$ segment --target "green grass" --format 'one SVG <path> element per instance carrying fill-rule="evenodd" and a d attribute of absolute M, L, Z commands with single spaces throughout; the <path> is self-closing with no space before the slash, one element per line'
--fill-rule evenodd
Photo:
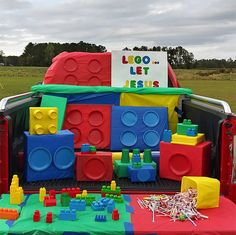
<path fill-rule="evenodd" d="M 4 97 L 10 96 L 26 92 L 29 92 L 31 86 L 43 81 L 43 78 L 47 68 L 35 67 L 2 67 L 4 66 L 0 67 L 0 100 Z"/>
<path fill-rule="evenodd" d="M 176 69 L 175 71 L 176 77 L 177 75 L 178 80 L 236 80 L 236 69 L 188 69 L 190 70 L 184 69 Z"/>
<path fill-rule="evenodd" d="M 182 87 L 191 88 L 195 94 L 201 95 L 223 100 L 228 102 L 235 113 L 236 113 L 236 69 L 206 69 L 202 70 L 196 69 L 189 70 L 183 69 L 175 70 L 176 75 Z M 35 67 L 0 67 L 0 100 L 1 98 L 30 91 L 31 86 L 43 81 L 43 78 L 47 68 Z"/>
<path fill-rule="evenodd" d="M 192 89 L 194 94 L 196 94 L 213 98 L 223 100 L 229 103 L 233 112 L 236 113 L 236 69 L 203 69 L 205 70 L 193 69 L 189 70 L 183 69 L 178 69 L 174 71 L 182 88 L 183 87 Z"/>
<path fill-rule="evenodd" d="M 213 80 L 179 80 L 181 87 L 189 88 L 192 89 L 194 94 L 196 94 L 213 98 L 219 99 L 228 102 L 231 107 L 231 109 L 235 114 L 236 112 L 236 79 L 235 81 Z"/>

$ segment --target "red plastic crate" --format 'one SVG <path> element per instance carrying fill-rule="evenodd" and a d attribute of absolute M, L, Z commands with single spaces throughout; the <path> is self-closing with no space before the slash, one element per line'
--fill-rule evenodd
<path fill-rule="evenodd" d="M 112 180 L 113 172 L 112 157 L 112 153 L 110 152 L 104 152 L 88 153 L 84 153 L 78 152 L 80 153 L 76 153 L 76 177 L 77 181 L 110 181 Z"/>
<path fill-rule="evenodd" d="M 181 180 L 182 176 L 209 176 L 210 172 L 211 145 L 211 142 L 203 142 L 195 146 L 184 145 L 180 144 L 173 144 L 166 142 L 161 141 L 160 146 L 160 177 L 175 180 Z"/>
<path fill-rule="evenodd" d="M 44 84 L 64 84 L 86 86 L 111 86 L 111 53 L 96 53 L 74 52 L 64 52 L 53 58 L 52 64 L 47 71 L 44 78 Z"/>
<path fill-rule="evenodd" d="M 87 143 L 94 146 L 98 149 L 110 149 L 110 129 L 111 109 L 111 105 L 90 105 L 68 104 L 67 107 L 65 116 L 64 120 L 63 129 L 68 129 L 74 133 L 74 142 L 75 148 L 80 148 L 82 144 Z"/>

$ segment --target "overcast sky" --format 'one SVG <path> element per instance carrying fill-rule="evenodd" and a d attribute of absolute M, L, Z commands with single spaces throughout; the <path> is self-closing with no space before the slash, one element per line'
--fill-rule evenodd
<path fill-rule="evenodd" d="M 196 59 L 207 58 L 231 58 L 236 59 L 236 0 L 0 0 L 0 49 L 7 55 L 21 55 L 26 45 L 30 42 L 36 43 L 43 42 L 77 42 L 81 41 L 98 44 L 105 46 L 108 51 L 114 50 L 120 50 L 127 46 L 130 48 L 145 45 L 150 47 L 155 46 L 176 46 L 180 45 L 194 53 Z"/>

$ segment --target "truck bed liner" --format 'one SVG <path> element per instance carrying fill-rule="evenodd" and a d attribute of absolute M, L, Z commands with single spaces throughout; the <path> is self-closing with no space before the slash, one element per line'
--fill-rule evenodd
<path fill-rule="evenodd" d="M 38 191 L 40 187 L 44 187 L 48 190 L 52 189 L 57 190 L 57 191 L 67 187 L 79 187 L 83 190 L 96 191 L 100 191 L 103 184 L 104 185 L 108 185 L 111 183 L 109 182 L 102 182 L 82 181 L 78 182 L 74 179 L 70 179 L 52 180 L 32 182 L 27 182 L 22 179 L 23 180 L 20 180 L 22 186 L 26 192 L 28 191 L 32 192 L 33 191 Z M 136 183 L 132 183 L 126 178 L 119 179 L 113 178 L 115 179 L 118 186 L 120 186 L 122 191 L 125 192 L 134 192 L 136 193 L 141 192 L 139 193 L 148 192 L 170 192 L 175 192 L 179 191 L 180 187 L 180 182 L 171 180 L 163 179 L 159 178 L 156 182 L 149 182 L 141 183 L 143 182 Z"/>

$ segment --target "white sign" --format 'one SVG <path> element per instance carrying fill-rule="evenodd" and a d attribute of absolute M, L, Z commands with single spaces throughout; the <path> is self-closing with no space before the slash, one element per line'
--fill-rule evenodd
<path fill-rule="evenodd" d="M 130 87 L 134 88 L 151 87 L 168 87 L 167 57 L 167 53 L 165 52 L 138 51 L 112 51 L 112 76 L 111 81 L 112 87 Z"/>

